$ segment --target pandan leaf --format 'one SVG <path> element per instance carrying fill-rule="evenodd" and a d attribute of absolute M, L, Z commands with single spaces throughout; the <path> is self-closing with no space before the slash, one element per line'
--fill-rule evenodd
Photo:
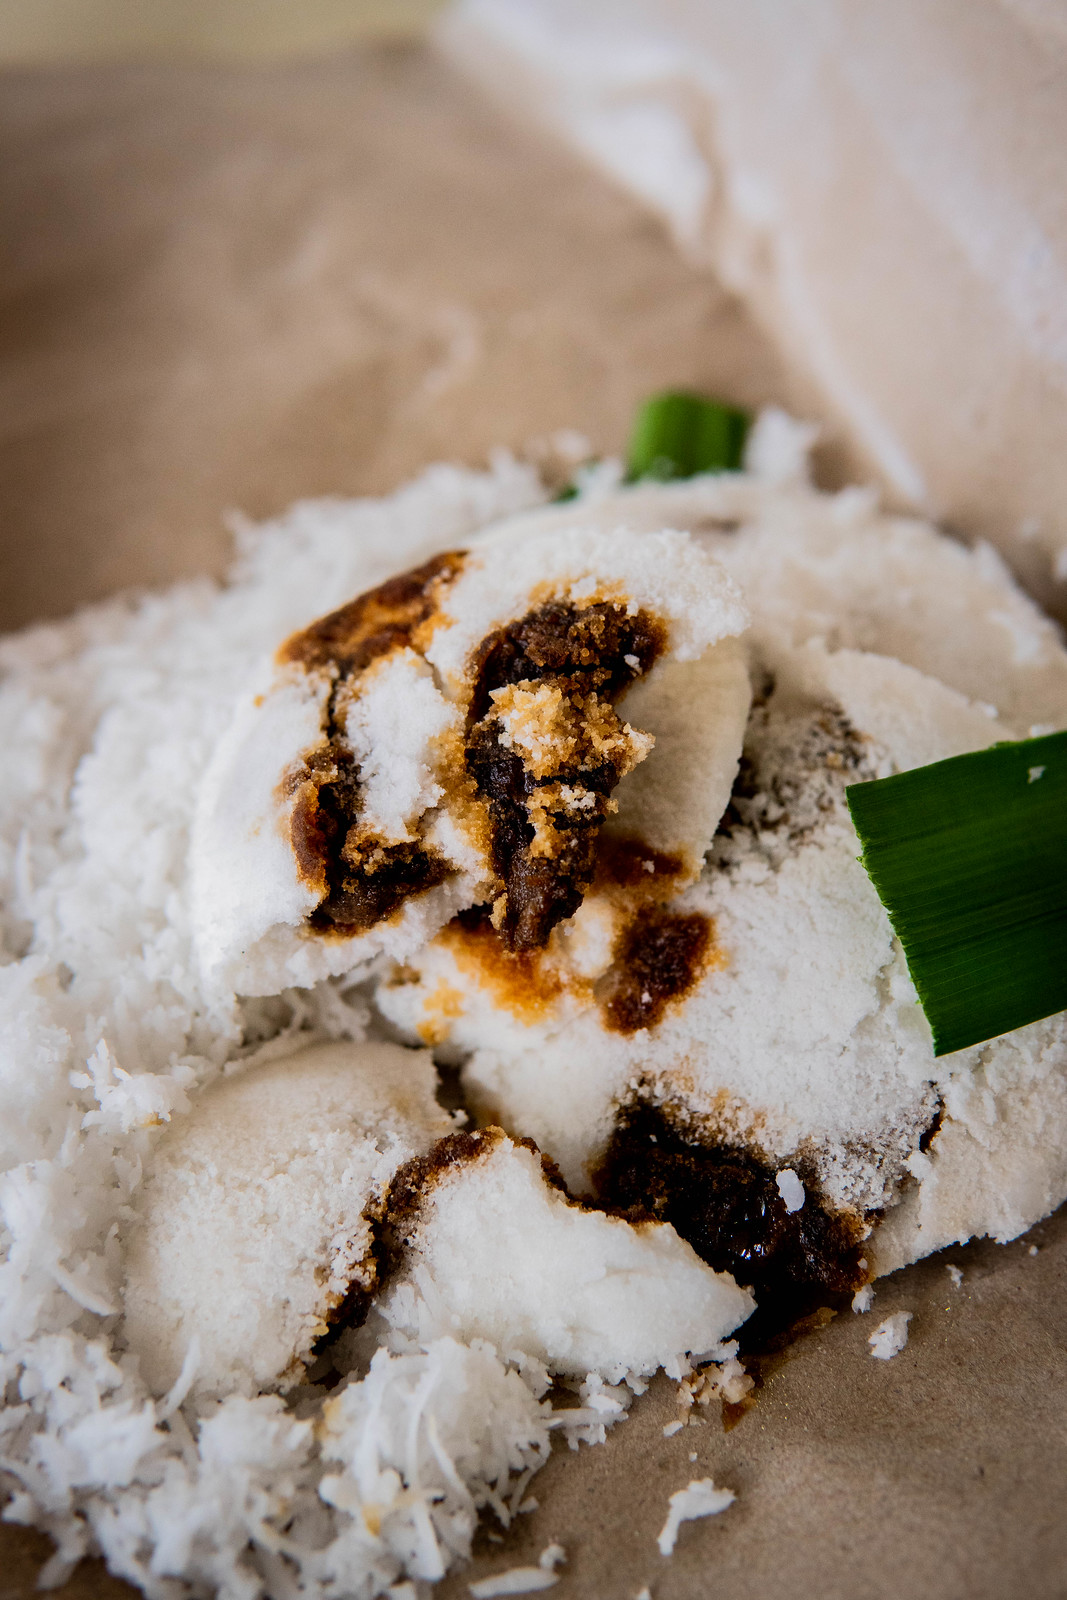
<path fill-rule="evenodd" d="M 668 392 L 646 401 L 638 413 L 631 438 L 628 459 L 628 479 L 651 478 L 662 480 L 685 478 L 701 473 L 739 469 L 750 418 L 741 410 L 690 393 Z"/>
<path fill-rule="evenodd" d="M 1067 1009 L 1067 732 L 1012 743 L 1004 743 L 880 780 L 849 786 L 846 799 L 863 848 L 862 861 L 900 939 L 939 1057 Z"/>

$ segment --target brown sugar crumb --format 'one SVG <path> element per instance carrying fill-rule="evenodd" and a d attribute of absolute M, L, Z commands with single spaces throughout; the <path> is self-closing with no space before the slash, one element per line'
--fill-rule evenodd
<path fill-rule="evenodd" d="M 477 654 L 467 727 L 465 763 L 489 811 L 492 863 L 504 886 L 504 897 L 496 920 L 506 949 L 517 953 L 543 947 L 553 927 L 576 911 L 595 875 L 598 839 L 603 822 L 615 808 L 610 794 L 622 777 L 650 752 L 652 740 L 628 727 L 614 712 L 614 701 L 653 665 L 666 640 L 662 624 L 641 610 L 630 616 L 624 603 L 601 601 L 585 606 L 551 600 L 484 641 Z"/>
<path fill-rule="evenodd" d="M 657 1025 L 671 1002 L 684 997 L 709 967 L 725 965 L 725 957 L 714 945 L 714 922 L 704 914 L 672 911 L 659 905 L 645 905 L 619 935 L 611 967 L 598 982 L 595 991 L 605 1026 L 616 1033 L 629 1034 Z"/>
<path fill-rule="evenodd" d="M 607 1205 L 644 1207 L 659 1220 L 670 1222 L 714 1270 L 731 1272 L 739 1284 L 753 1287 L 759 1308 L 744 1336 L 757 1343 L 773 1326 L 788 1326 L 826 1296 L 852 1293 L 867 1280 L 867 1268 L 862 1254 L 865 1225 L 856 1212 L 829 1212 L 810 1191 L 802 1208 L 788 1213 L 776 1183 L 776 1169 L 749 1149 L 731 1143 L 703 1141 L 673 1121 L 667 1109 L 638 1100 L 623 1111 L 596 1177 L 597 1194 Z"/>
<path fill-rule="evenodd" d="M 450 551 L 437 555 L 420 566 L 392 578 L 294 634 L 279 649 L 277 659 L 282 663 L 294 663 L 311 670 L 335 667 L 341 677 L 361 672 L 374 660 L 397 647 L 411 645 L 417 632 L 430 620 L 439 603 L 440 591 L 460 573 L 465 557 L 464 551 Z"/>

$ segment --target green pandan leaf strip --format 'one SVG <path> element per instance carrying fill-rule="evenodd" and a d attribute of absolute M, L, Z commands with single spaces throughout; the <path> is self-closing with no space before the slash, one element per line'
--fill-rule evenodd
<path fill-rule="evenodd" d="M 666 480 L 687 478 L 701 473 L 739 470 L 750 420 L 744 411 L 691 393 L 668 392 L 645 401 L 637 416 L 629 445 L 628 476 L 631 481 L 642 478 Z"/>
<path fill-rule="evenodd" d="M 1003 744 L 880 780 L 849 786 L 846 799 L 863 848 L 861 859 L 900 939 L 915 987 L 931 1027 L 937 1056 L 950 1053 L 1067 1009 L 1067 732 Z"/>

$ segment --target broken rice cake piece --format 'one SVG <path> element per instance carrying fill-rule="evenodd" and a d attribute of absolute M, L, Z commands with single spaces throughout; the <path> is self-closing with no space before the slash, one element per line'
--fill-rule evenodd
<path fill-rule="evenodd" d="M 516 1144 L 499 1130 L 456 1134 L 433 1100 L 433 1071 L 427 1055 L 386 1044 L 323 1044 L 222 1080 L 200 1097 L 192 1113 L 163 1134 L 141 1193 L 126 1255 L 126 1336 L 152 1389 L 160 1393 L 174 1383 L 191 1348 L 198 1394 L 290 1387 L 300 1379 L 318 1341 L 328 1332 L 360 1324 L 377 1294 L 393 1331 L 426 1346 L 435 1338 L 489 1339 L 504 1357 L 530 1357 L 561 1374 L 647 1375 L 664 1365 L 680 1376 L 689 1354 L 710 1355 L 754 1306 L 750 1295 L 707 1267 L 669 1225 L 603 1216 L 569 1201 L 530 1145 Z"/>
<path fill-rule="evenodd" d="M 448 1132 L 452 1124 L 435 1100 L 436 1075 L 429 1054 L 385 1043 L 313 1045 L 285 1058 L 248 1066 L 205 1089 L 188 1115 L 174 1121 L 160 1137 L 140 1192 L 126 1242 L 125 1330 L 130 1348 L 139 1355 L 144 1378 L 157 1394 L 176 1381 L 192 1342 L 199 1344 L 195 1385 L 203 1393 L 255 1392 L 298 1382 L 312 1348 L 335 1321 L 375 1292 L 374 1218 L 396 1170 Z"/>
<path fill-rule="evenodd" d="M 471 550 L 445 553 L 312 624 L 280 647 L 270 677 L 237 711 L 202 784 L 191 848 L 193 917 L 202 967 L 211 982 L 253 996 L 355 970 L 383 952 L 402 960 L 459 910 L 485 901 L 507 949 L 534 950 L 579 906 L 595 870 L 598 837 L 606 821 L 648 812 L 649 826 L 674 844 L 680 816 L 695 805 L 706 828 L 722 813 L 736 766 L 749 695 L 747 675 L 735 642 L 748 620 L 735 588 L 712 556 L 685 533 L 663 530 L 638 536 L 613 522 L 519 537 L 507 525 Z M 679 687 L 697 697 L 702 726 L 699 755 L 687 765 L 679 720 Z M 641 785 L 627 804 L 626 777 L 645 763 L 662 766 L 663 784 Z M 694 877 L 700 858 L 681 839 L 687 872 Z"/>
<path fill-rule="evenodd" d="M 571 1200 L 530 1141 L 516 1142 L 494 1129 L 453 1135 L 399 1175 L 390 1193 L 388 1226 L 406 1268 L 389 1287 L 379 1307 L 389 1324 L 423 1343 L 446 1334 L 467 1342 L 486 1337 L 505 1355 L 517 1351 L 541 1361 L 552 1373 L 580 1377 L 593 1370 L 617 1381 L 625 1375 L 649 1376 L 662 1366 L 679 1376 L 689 1355 L 716 1357 L 720 1343 L 751 1313 L 755 1302 L 728 1275 L 711 1272 L 671 1226 L 650 1220 L 635 1223 L 585 1207 Z"/>

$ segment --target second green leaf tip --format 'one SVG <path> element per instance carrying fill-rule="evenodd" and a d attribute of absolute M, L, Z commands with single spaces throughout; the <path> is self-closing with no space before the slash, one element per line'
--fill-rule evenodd
<path fill-rule="evenodd" d="M 884 779 L 848 787 L 847 802 L 863 849 L 862 860 L 900 941 L 939 1056 L 976 1044 L 1067 1009 L 1067 732 L 1014 743 L 1004 743 Z"/>
<path fill-rule="evenodd" d="M 647 400 L 638 411 L 630 442 L 627 465 L 629 481 L 648 477 L 662 481 L 687 478 L 701 473 L 739 470 L 750 420 L 747 414 L 739 409 L 687 392 L 667 392 Z"/>

